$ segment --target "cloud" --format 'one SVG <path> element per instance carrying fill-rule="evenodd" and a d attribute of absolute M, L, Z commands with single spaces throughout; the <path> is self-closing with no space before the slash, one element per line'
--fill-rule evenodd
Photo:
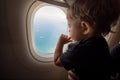
<path fill-rule="evenodd" d="M 66 14 L 59 8 L 52 6 L 45 6 L 39 9 L 38 10 L 35 15 L 35 18 L 39 19 L 37 18 L 42 19 L 44 18 L 45 19 L 57 20 L 55 21 L 66 19 Z"/>

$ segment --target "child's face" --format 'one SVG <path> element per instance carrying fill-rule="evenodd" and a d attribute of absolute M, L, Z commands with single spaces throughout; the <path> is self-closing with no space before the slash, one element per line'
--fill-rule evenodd
<path fill-rule="evenodd" d="M 80 23 L 76 23 L 76 22 L 69 18 L 69 10 L 67 16 L 68 23 L 68 27 L 69 35 L 73 40 L 78 41 L 84 38 L 83 30 L 82 29 Z"/>

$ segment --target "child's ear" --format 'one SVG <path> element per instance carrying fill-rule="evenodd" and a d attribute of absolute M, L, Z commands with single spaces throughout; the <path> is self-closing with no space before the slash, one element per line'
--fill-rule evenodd
<path fill-rule="evenodd" d="M 85 35 L 89 34 L 90 30 L 90 24 L 88 22 L 82 21 L 81 24 L 83 31 L 84 36 Z"/>

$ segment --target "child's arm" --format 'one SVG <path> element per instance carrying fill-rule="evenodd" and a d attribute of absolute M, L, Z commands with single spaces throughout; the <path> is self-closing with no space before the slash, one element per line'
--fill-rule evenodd
<path fill-rule="evenodd" d="M 60 60 L 60 57 L 63 52 L 63 48 L 64 44 L 69 43 L 67 42 L 71 42 L 71 38 L 66 35 L 64 35 L 62 34 L 59 39 L 55 50 L 54 57 L 54 61 L 55 65 L 60 66 L 62 66 L 62 64 Z"/>

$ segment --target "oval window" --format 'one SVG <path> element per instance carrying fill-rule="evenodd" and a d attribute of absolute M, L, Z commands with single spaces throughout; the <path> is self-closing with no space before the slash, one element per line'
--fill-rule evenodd
<path fill-rule="evenodd" d="M 63 11 L 63 10 L 55 6 L 43 6 L 41 7 L 37 10 L 36 11 L 33 16 L 33 40 L 35 48 L 35 51 L 36 49 L 38 53 L 36 53 L 43 57 L 47 57 L 47 56 L 51 57 L 52 56 L 53 58 L 53 53 L 55 49 L 57 42 L 58 39 L 61 34 L 67 34 L 67 24 L 66 15 Z"/>

